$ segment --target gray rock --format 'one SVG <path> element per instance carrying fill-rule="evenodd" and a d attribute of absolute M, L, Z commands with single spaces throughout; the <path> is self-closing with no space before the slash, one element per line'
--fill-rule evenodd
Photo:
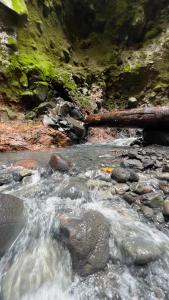
<path fill-rule="evenodd" d="M 5 170 L 1 172 L 0 175 L 0 186 L 7 184 L 10 184 L 13 180 L 13 176 L 12 172 L 9 172 Z"/>
<path fill-rule="evenodd" d="M 169 199 L 166 199 L 163 203 L 163 205 L 162 212 L 165 217 L 169 217 Z"/>
<path fill-rule="evenodd" d="M 126 184 L 120 183 L 118 184 L 117 184 L 114 186 L 115 190 L 116 193 L 120 195 L 122 195 L 128 191 L 129 191 L 129 186 Z"/>
<path fill-rule="evenodd" d="M 124 160 L 121 164 L 121 166 L 125 168 L 143 170 L 143 166 L 142 162 L 138 161 L 140 160 L 134 159 L 130 159 L 128 160 Z"/>
<path fill-rule="evenodd" d="M 61 156 L 60 155 L 52 154 L 48 164 L 54 172 L 55 171 L 64 172 L 68 172 L 70 168 L 71 165 L 69 161 Z"/>
<path fill-rule="evenodd" d="M 131 190 L 135 193 L 140 195 L 149 193 L 153 192 L 153 187 L 145 182 L 141 182 L 137 183 L 133 183 L 130 187 Z"/>
<path fill-rule="evenodd" d="M 125 182 L 129 181 L 130 176 L 130 172 L 126 169 L 122 168 L 116 168 L 112 171 L 111 178 L 113 179 L 120 183 L 127 183 Z"/>
<path fill-rule="evenodd" d="M 127 203 L 131 205 L 131 204 L 135 203 L 137 199 L 137 195 L 135 193 L 129 192 L 127 194 L 126 192 L 123 196 L 124 199 Z"/>
<path fill-rule="evenodd" d="M 15 240 L 23 228 L 25 224 L 24 212 L 24 208 L 23 201 L 18 198 L 11 195 L 5 194 L 0 194 L 0 255 L 3 255 L 5 252 L 11 245 Z"/>
<path fill-rule="evenodd" d="M 104 269 L 108 261 L 109 257 L 109 224 L 106 218 L 101 214 L 99 212 L 90 210 L 84 213 L 82 217 L 77 219 L 73 218 L 61 219 L 61 239 L 67 246 L 70 251 L 72 258 L 73 267 L 76 272 L 81 275 L 84 276 L 97 272 L 99 270 Z"/>
<path fill-rule="evenodd" d="M 141 207 L 142 212 L 146 218 L 148 218 L 152 219 L 154 215 L 153 209 L 147 206 L 143 205 Z"/>
<path fill-rule="evenodd" d="M 159 258 L 161 254 L 162 250 L 155 242 L 150 241 L 146 238 L 139 236 L 141 237 L 131 237 L 125 242 L 124 246 L 124 250 L 126 257 L 127 262 L 130 263 L 134 263 L 139 265 L 143 265 L 155 260 Z"/>
<path fill-rule="evenodd" d="M 126 183 L 127 181 L 136 182 L 139 180 L 139 176 L 134 171 L 125 169 L 126 168 L 122 168 L 118 167 L 120 168 L 115 168 L 112 173 L 111 176 L 111 178 L 120 183 Z"/>
<path fill-rule="evenodd" d="M 164 200 L 163 195 L 161 193 L 157 192 L 151 192 L 153 193 L 149 193 L 142 196 L 141 201 L 143 204 L 148 206 L 152 208 L 159 208 L 163 206 Z"/>
<path fill-rule="evenodd" d="M 161 181 L 159 184 L 160 189 L 166 194 L 168 194 L 169 192 L 169 183 L 164 181 Z"/>
<path fill-rule="evenodd" d="M 160 181 L 161 180 L 169 181 L 169 173 L 159 173 L 158 175 L 157 173 L 157 177 Z"/>

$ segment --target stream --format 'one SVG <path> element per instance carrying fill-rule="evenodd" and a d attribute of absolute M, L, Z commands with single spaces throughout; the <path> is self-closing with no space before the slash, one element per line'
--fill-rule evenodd
<path fill-rule="evenodd" d="M 69 174 L 56 172 L 48 175 L 45 167 L 52 153 L 31 153 L 27 152 L 0 154 L 1 164 L 10 164 L 19 159 L 37 159 L 40 165 L 39 169 L 34 170 L 32 176 L 24 179 L 22 183 L 13 183 L 0 187 L 0 192 L 13 195 L 23 199 L 27 221 L 26 226 L 20 234 L 15 242 L 0 261 L 0 299 L 5 300 L 102 300 L 110 299 L 117 300 L 169 300 L 169 243 L 168 228 L 165 222 L 159 219 L 155 222 L 146 218 L 140 211 L 138 204 L 130 205 L 123 199 L 123 193 L 113 191 L 117 188 L 122 189 L 124 185 L 118 186 L 113 183 L 109 173 L 103 172 L 102 168 L 119 166 L 122 159 L 122 155 L 131 150 L 129 140 L 122 139 L 112 143 L 96 145 L 81 145 L 58 151 L 63 157 L 70 159 L 74 167 Z M 110 224 L 110 237 L 109 241 L 110 257 L 106 268 L 83 278 L 73 271 L 71 256 L 67 248 L 58 240 L 53 238 L 52 233 L 59 233 L 60 216 L 67 214 L 71 216 L 80 216 L 83 211 L 94 210 L 104 215 Z M 151 172 L 145 173 L 138 171 L 142 182 L 152 185 L 154 190 L 158 190 L 157 181 Z M 134 263 L 131 257 L 136 248 L 138 254 L 150 258 L 149 263 Z M 151 150 L 160 155 L 169 155 L 168 148 L 147 148 L 150 153 Z M 158 216 L 160 212 L 155 210 L 153 215 Z"/>

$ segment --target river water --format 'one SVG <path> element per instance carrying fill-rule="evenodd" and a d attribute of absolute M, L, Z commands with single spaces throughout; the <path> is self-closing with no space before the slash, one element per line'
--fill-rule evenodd
<path fill-rule="evenodd" d="M 1 299 L 6 300 L 100 300 L 108 299 L 119 300 L 146 300 L 169 299 L 169 235 L 159 230 L 150 222 L 146 222 L 139 214 L 136 209 L 130 206 L 118 195 L 112 195 L 110 175 L 101 171 L 101 167 L 113 167 L 119 164 L 119 154 L 128 151 L 128 147 L 119 147 L 120 141 L 115 144 L 101 145 L 88 145 L 78 146 L 58 151 L 74 164 L 72 174 L 62 174 L 57 172 L 47 176 L 44 166 L 50 157 L 50 153 L 25 153 L 2 155 L 0 157 L 1 162 L 10 162 L 24 158 L 33 158 L 39 160 L 41 167 L 28 179 L 21 184 L 17 183 L 1 188 L 1 192 L 12 194 L 23 199 L 28 220 L 26 227 L 21 233 L 18 238 L 0 262 L 0 276 Z M 93 209 L 99 211 L 108 219 L 110 224 L 110 260 L 105 270 L 83 278 L 73 273 L 70 254 L 67 249 L 52 237 L 53 229 L 57 233 L 59 226 L 58 216 L 66 213 L 75 216 L 88 209 Z M 123 252 L 124 244 L 139 241 L 141 247 L 151 247 L 153 256 L 154 251 L 159 251 L 159 258 L 145 265 L 134 265 Z"/>

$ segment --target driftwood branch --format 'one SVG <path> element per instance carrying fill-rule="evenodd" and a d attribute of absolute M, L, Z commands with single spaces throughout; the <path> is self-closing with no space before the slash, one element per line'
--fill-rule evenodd
<path fill-rule="evenodd" d="M 169 132 L 169 107 L 156 107 L 148 108 L 150 107 L 146 108 L 142 108 L 126 110 L 113 111 L 108 113 L 100 114 L 88 115 L 86 118 L 85 123 L 87 127 L 118 127 L 125 128 L 123 127 L 132 128 L 136 128 L 155 129 L 168 130 Z"/>

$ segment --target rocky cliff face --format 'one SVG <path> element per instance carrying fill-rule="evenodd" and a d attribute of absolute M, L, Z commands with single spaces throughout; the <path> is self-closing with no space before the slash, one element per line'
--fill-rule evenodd
<path fill-rule="evenodd" d="M 63 0 L 0 0 L 0 58 L 0 101 L 11 107 L 17 103 L 17 107 L 23 108 L 28 112 L 37 107 L 40 103 L 47 102 L 54 97 L 59 95 L 66 100 L 77 102 L 86 109 L 94 108 L 93 99 L 102 98 L 104 92 L 104 105 L 108 107 L 123 107 L 130 96 L 136 96 L 141 104 L 151 102 L 157 104 L 168 103 L 168 95 L 169 71 L 168 65 L 169 49 L 169 33 L 168 0 L 99 0 Z"/>

